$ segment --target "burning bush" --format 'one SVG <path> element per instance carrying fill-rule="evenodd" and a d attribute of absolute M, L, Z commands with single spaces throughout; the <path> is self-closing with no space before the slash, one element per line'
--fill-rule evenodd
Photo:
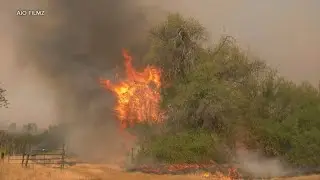
<path fill-rule="evenodd" d="M 140 123 L 145 121 L 154 122 L 160 122 L 162 119 L 162 114 L 159 107 L 160 103 L 160 89 L 161 85 L 160 78 L 160 71 L 158 68 L 151 66 L 147 66 L 142 72 L 138 72 L 133 68 L 132 63 L 132 58 L 127 51 L 123 50 L 123 55 L 125 59 L 125 68 L 127 77 L 123 80 L 119 80 L 119 84 L 113 84 L 108 80 L 101 80 L 101 84 L 107 89 L 111 91 L 116 95 L 117 101 L 115 108 L 116 116 L 121 122 L 121 127 L 125 128 L 129 126 L 134 126 L 135 123 Z"/>

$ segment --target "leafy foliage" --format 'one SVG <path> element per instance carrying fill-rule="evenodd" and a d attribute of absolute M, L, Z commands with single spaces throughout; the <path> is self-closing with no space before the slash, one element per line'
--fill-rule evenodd
<path fill-rule="evenodd" d="M 140 152 L 139 156 L 148 156 L 152 155 L 157 161 L 165 163 L 198 163 L 200 162 L 205 163 L 209 163 L 209 160 L 215 160 L 216 162 L 223 163 L 227 154 L 221 150 L 223 150 L 221 142 L 218 137 L 204 131 L 191 131 L 187 132 L 183 132 L 175 134 L 167 134 L 162 136 L 158 136 L 147 144 L 145 144 L 144 149 Z"/>
<path fill-rule="evenodd" d="M 206 43 L 207 35 L 204 27 L 193 19 L 185 19 L 177 14 L 170 14 L 165 22 L 150 31 L 151 45 L 150 50 L 145 59 L 146 63 L 151 63 L 163 68 L 163 80 L 165 85 L 162 91 L 163 107 L 167 112 L 168 118 L 165 125 L 166 130 L 155 137 L 150 135 L 149 142 L 141 153 L 152 157 L 160 161 L 171 162 L 194 162 L 209 158 L 214 159 L 221 151 L 214 151 L 214 147 L 224 147 L 224 151 L 233 152 L 238 148 L 236 144 L 241 144 L 248 149 L 261 149 L 266 156 L 275 156 L 284 158 L 293 165 L 300 166 L 314 166 L 320 164 L 320 155 L 316 153 L 320 151 L 320 94 L 319 89 L 306 82 L 300 84 L 296 84 L 279 76 L 275 70 L 267 66 L 264 62 L 240 49 L 232 37 L 222 37 L 219 43 L 210 48 Z M 216 137 L 217 142 L 210 137 Z M 194 148 L 198 151 L 190 150 Z"/>
<path fill-rule="evenodd" d="M 197 62 L 198 58 L 196 57 L 197 53 L 196 52 L 201 42 L 206 41 L 205 28 L 200 25 L 196 20 L 192 19 L 186 19 L 182 18 L 180 14 L 170 14 L 167 20 L 152 29 L 151 28 L 150 37 L 151 44 L 149 53 L 148 53 L 146 58 L 150 64 L 150 62 L 156 65 L 161 68 L 166 70 L 163 79 L 165 81 L 171 81 L 172 79 L 185 77 L 186 75 Z"/>

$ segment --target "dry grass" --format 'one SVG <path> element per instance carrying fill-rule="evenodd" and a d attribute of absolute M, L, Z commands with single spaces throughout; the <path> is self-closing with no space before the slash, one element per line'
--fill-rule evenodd
<path fill-rule="evenodd" d="M 136 180 L 199 180 L 203 179 L 216 180 L 222 179 L 218 178 L 212 175 L 206 178 L 198 175 L 181 176 L 163 175 L 154 175 L 139 173 L 129 173 L 118 170 L 106 165 L 97 165 L 87 164 L 77 165 L 73 167 L 70 167 L 64 170 L 57 169 L 46 167 L 39 165 L 32 165 L 28 168 L 22 168 L 20 164 L 16 164 L 0 163 L 0 179 L 3 180 L 67 180 L 127 180 L 131 179 Z M 298 177 L 294 178 L 285 178 L 288 180 L 313 180 L 320 179 L 320 176 L 313 175 L 315 176 Z"/>
<path fill-rule="evenodd" d="M 51 168 L 43 167 L 39 165 L 35 165 L 28 168 L 22 168 L 21 165 L 17 164 L 12 164 L 2 163 L 0 166 L 0 179 L 7 180 L 43 180 L 47 179 L 58 180 L 73 180 L 86 178 L 82 176 L 68 171 L 62 171 L 59 169 L 55 169 Z"/>
<path fill-rule="evenodd" d="M 312 175 L 308 176 L 295 177 L 287 178 L 276 178 L 273 180 L 318 180 L 320 179 L 320 175 Z"/>
<path fill-rule="evenodd" d="M 116 180 L 127 180 L 131 179 L 136 180 L 191 180 L 202 179 L 198 176 L 183 176 L 161 175 L 154 175 L 139 173 L 128 173 L 113 169 L 108 166 L 100 165 L 93 165 L 89 164 L 77 165 L 78 166 L 68 168 L 64 170 L 50 168 L 39 165 L 35 165 L 28 168 L 22 168 L 21 165 L 15 164 L 2 163 L 0 166 L 0 179 L 11 180 L 46 180 L 44 179 L 53 180 Z"/>

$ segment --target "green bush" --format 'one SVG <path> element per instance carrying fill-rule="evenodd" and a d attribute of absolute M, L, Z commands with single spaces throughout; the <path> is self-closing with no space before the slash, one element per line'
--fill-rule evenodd
<path fill-rule="evenodd" d="M 150 157 L 158 162 L 167 163 L 207 163 L 211 160 L 222 163 L 226 160 L 227 156 L 226 152 L 223 152 L 221 141 L 217 136 L 211 133 L 202 131 L 191 131 L 189 132 L 184 132 L 173 134 L 168 134 L 160 136 L 155 137 L 152 141 L 144 145 L 144 148 L 140 152 L 140 156 L 143 155 L 143 157 Z"/>
<path fill-rule="evenodd" d="M 273 111 L 268 113 L 266 119 L 261 119 L 256 123 L 259 127 L 255 134 L 259 141 L 265 151 L 266 155 L 279 156 L 285 157 L 292 164 L 300 166 L 314 166 L 319 165 L 319 161 L 320 155 L 317 153 L 320 149 L 320 100 L 319 91 L 308 83 L 304 83 L 300 85 L 288 85 L 287 81 L 283 81 L 277 85 L 278 87 L 274 88 L 272 95 L 275 100 L 272 101 L 267 104 L 267 108 L 278 107 Z"/>

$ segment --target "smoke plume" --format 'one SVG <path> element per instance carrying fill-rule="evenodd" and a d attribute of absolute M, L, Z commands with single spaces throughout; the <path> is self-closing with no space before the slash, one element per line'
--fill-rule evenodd
<path fill-rule="evenodd" d="M 255 151 L 248 151 L 238 150 L 237 153 L 237 159 L 239 168 L 241 168 L 244 172 L 248 173 L 252 176 L 262 178 L 267 178 L 283 176 L 287 176 L 291 174 L 294 170 L 287 166 L 280 159 L 274 158 L 267 158 L 263 156 L 261 152 Z"/>
<path fill-rule="evenodd" d="M 119 151 L 122 147 L 117 129 L 116 122 L 112 113 L 113 99 L 99 86 L 99 76 L 112 78 L 116 66 L 122 66 L 123 60 L 121 53 L 121 48 L 128 48 L 139 54 L 143 49 L 139 45 L 145 37 L 148 23 L 137 1 L 125 0 L 98 0 L 94 1 L 78 0 L 50 0 L 46 3 L 34 1 L 34 6 L 29 2 L 29 9 L 45 9 L 45 16 L 16 17 L 18 31 L 16 35 L 17 62 L 20 67 L 32 68 L 45 85 L 52 90 L 56 105 L 56 118 L 58 122 L 71 124 L 68 137 L 69 149 L 83 155 L 83 157 L 92 159 L 92 154 L 96 154 L 96 159 L 103 159 L 109 154 Z"/>

